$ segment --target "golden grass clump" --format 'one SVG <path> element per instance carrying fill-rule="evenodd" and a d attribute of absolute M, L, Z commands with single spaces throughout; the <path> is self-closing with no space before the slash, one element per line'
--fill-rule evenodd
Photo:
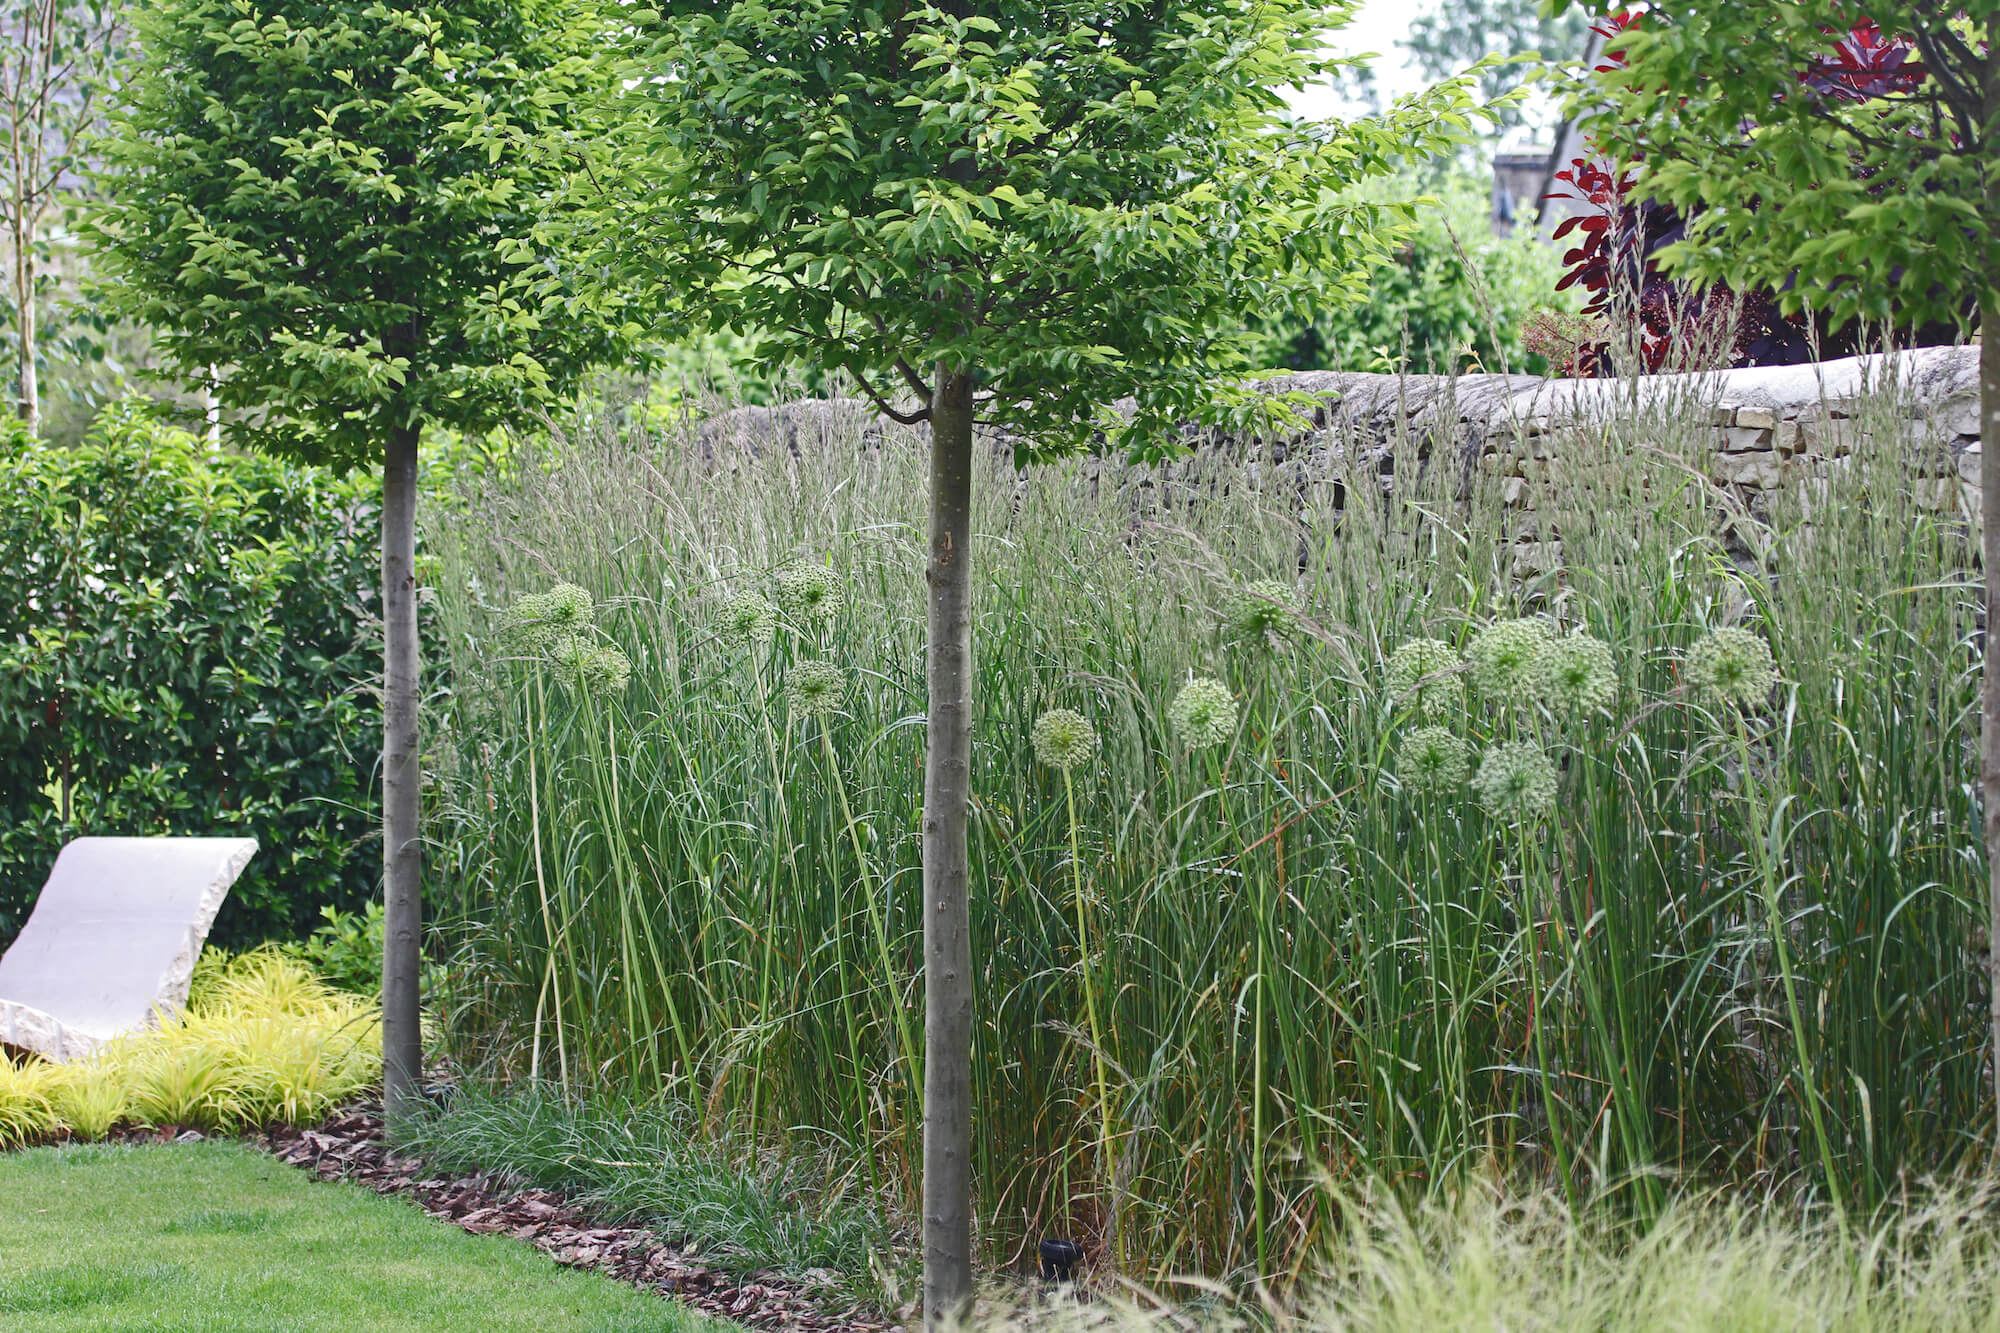
<path fill-rule="evenodd" d="M 327 986 L 306 964 L 272 950 L 256 950 L 205 973 L 187 1010 L 157 1027 L 109 1042 L 86 1060 L 65 1064 L 0 1062 L 0 1147 L 57 1137 L 101 1138 L 119 1124 L 227 1130 L 311 1120 L 376 1081 L 380 1071 L 380 1018 L 378 1005 Z"/>

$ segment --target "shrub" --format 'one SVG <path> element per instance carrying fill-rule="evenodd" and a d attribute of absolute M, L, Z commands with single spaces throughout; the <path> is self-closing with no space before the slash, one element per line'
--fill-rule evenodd
<path fill-rule="evenodd" d="M 224 946 L 304 933 L 323 905 L 355 906 L 377 878 L 373 776 L 379 749 L 379 707 L 367 684 L 376 672 L 374 501 L 321 471 L 222 453 L 131 408 L 106 413 L 81 448 L 60 450 L 17 437 L 0 446 L 0 944 L 17 932 L 63 840 L 81 834 L 251 834 L 262 848 L 225 902 L 213 936 Z"/>

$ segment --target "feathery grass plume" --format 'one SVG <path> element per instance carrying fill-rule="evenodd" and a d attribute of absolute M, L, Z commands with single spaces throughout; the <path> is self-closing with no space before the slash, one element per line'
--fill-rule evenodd
<path fill-rule="evenodd" d="M 1426 718 L 1440 718 L 1455 712 L 1463 703 L 1464 687 L 1458 656 L 1448 643 L 1434 638 L 1419 638 L 1402 643 L 1389 658 L 1385 668 L 1385 681 L 1390 703 L 1397 707 L 1406 707 Z"/>
<path fill-rule="evenodd" d="M 1764 704 L 1779 677 L 1768 641 L 1756 633 L 1739 628 L 1721 628 L 1710 633 L 1691 647 L 1684 662 L 1685 681 L 1699 700 L 1749 711 Z"/>
<path fill-rule="evenodd" d="M 1183 746 L 1191 751 L 1226 743 L 1234 733 L 1238 719 L 1238 707 L 1228 688 L 1220 681 L 1207 677 L 1191 680 L 1178 693 L 1167 709 L 1167 718 L 1170 728 Z"/>
<path fill-rule="evenodd" d="M 594 600 L 586 590 L 571 583 L 559 583 L 548 591 L 519 596 L 502 619 L 502 635 L 526 652 L 539 655 L 547 652 L 559 639 L 587 630 L 594 621 Z"/>
<path fill-rule="evenodd" d="M 785 615 L 800 625 L 817 626 L 832 620 L 845 602 L 845 584 L 833 570 L 825 566 L 802 561 L 782 568 L 775 577 L 776 603 Z"/>
<path fill-rule="evenodd" d="M 756 592 L 747 590 L 734 593 L 723 602 L 718 618 L 718 636 L 734 647 L 761 647 L 769 644 L 774 637 L 779 610 L 771 600 Z"/>
<path fill-rule="evenodd" d="M 1059 708 L 1046 711 L 1037 718 L 1031 730 L 1031 743 L 1037 759 L 1044 765 L 1066 771 L 1073 769 L 1091 760 L 1098 752 L 1101 743 L 1097 732 L 1088 719 L 1073 709 Z"/>
<path fill-rule="evenodd" d="M 789 671 L 786 684 L 788 707 L 793 714 L 803 717 L 821 716 L 834 710 L 841 704 L 846 688 L 845 672 L 831 663 L 815 660 L 797 662 Z"/>
<path fill-rule="evenodd" d="M 1471 768 L 1471 751 L 1467 742 L 1443 725 L 1429 725 L 1412 730 L 1403 737 L 1397 750 L 1397 772 L 1404 788 L 1412 792 L 1442 794 L 1456 790 L 1466 782 Z"/>
<path fill-rule="evenodd" d="M 1466 656 L 1473 682 L 1479 693 L 1495 703 L 1533 703 L 1540 689 L 1539 658 L 1553 638 L 1548 624 L 1536 617 L 1497 621 L 1481 629 L 1470 641 Z"/>
<path fill-rule="evenodd" d="M 1618 679 L 1612 651 L 1607 643 L 1581 631 L 1549 641 L 1535 661 L 1540 697 L 1554 712 L 1580 714 L 1609 709 L 1618 697 Z"/>
<path fill-rule="evenodd" d="M 624 689 L 631 675 L 631 661 L 622 650 L 579 634 L 570 634 L 557 639 L 549 648 L 548 655 L 562 680 L 580 692 L 591 694 L 614 694 Z"/>
<path fill-rule="evenodd" d="M 1539 745 L 1529 740 L 1503 743 L 1487 751 L 1471 781 L 1483 806 L 1498 819 L 1523 822 L 1542 819 L 1554 811 L 1558 787 L 1557 767 Z"/>
<path fill-rule="evenodd" d="M 1259 646 L 1277 646 L 1291 639 L 1297 632 L 1302 612 L 1293 586 L 1276 580 L 1257 580 L 1234 592 L 1230 599 L 1227 614 L 1227 626 L 1232 638 Z"/>

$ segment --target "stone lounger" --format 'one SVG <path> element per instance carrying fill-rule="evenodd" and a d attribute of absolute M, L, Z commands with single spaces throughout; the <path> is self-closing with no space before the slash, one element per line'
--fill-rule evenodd
<path fill-rule="evenodd" d="M 259 846 L 254 838 L 84 837 L 64 845 L 25 926 L 0 961 L 0 1042 L 60 1063 L 83 1058 L 102 1043 L 177 1013 L 186 1002 L 194 965 L 220 905 Z"/>

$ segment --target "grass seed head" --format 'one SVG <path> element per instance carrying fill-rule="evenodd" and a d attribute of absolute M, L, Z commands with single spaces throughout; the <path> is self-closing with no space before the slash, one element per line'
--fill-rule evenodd
<path fill-rule="evenodd" d="M 1189 750 L 1202 749 L 1226 743 L 1234 733 L 1238 718 L 1237 705 L 1228 688 L 1220 681 L 1205 677 L 1192 680 L 1181 689 L 1169 706 L 1167 716 L 1170 727 L 1182 745 Z"/>
<path fill-rule="evenodd" d="M 1059 708 L 1046 711 L 1038 717 L 1031 730 L 1031 743 L 1037 759 L 1044 764 L 1067 772 L 1091 760 L 1098 753 L 1101 742 L 1096 730 L 1087 718 L 1072 709 Z"/>
<path fill-rule="evenodd" d="M 1487 751 L 1472 782 L 1483 806 L 1495 817 L 1509 822 L 1533 822 L 1546 818 L 1555 808 L 1559 779 L 1555 764 L 1537 743 L 1526 741 L 1504 743 Z"/>

